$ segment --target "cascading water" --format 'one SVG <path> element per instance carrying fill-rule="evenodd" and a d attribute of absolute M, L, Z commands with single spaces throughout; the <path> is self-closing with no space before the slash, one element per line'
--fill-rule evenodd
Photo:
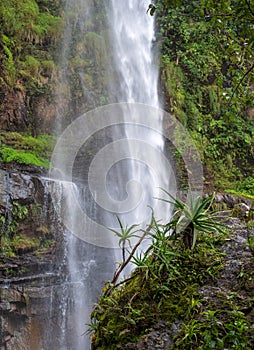
<path fill-rule="evenodd" d="M 151 127 L 140 124 L 140 113 L 148 113 L 147 107 L 134 109 L 132 103 L 140 103 L 159 107 L 157 87 L 158 73 L 153 51 L 154 25 L 153 17 L 145 13 L 150 1 L 131 0 L 127 1 L 113 0 L 105 1 L 104 5 L 108 20 L 109 34 L 106 34 L 101 45 L 107 46 L 108 58 L 106 59 L 108 71 L 113 74 L 108 81 L 108 102 L 116 102 L 120 103 L 112 113 L 117 111 L 121 116 L 121 122 L 111 124 L 111 129 L 97 136 L 97 142 L 92 141 L 93 154 L 108 141 L 114 144 L 109 159 L 112 158 L 112 165 L 104 177 L 107 184 L 107 190 L 118 206 L 128 197 L 137 200 L 138 204 L 132 205 L 130 210 L 119 210 L 115 207 L 108 212 L 103 205 L 97 205 L 105 201 L 97 187 L 100 171 L 96 173 L 97 182 L 90 178 L 96 187 L 90 190 L 89 175 L 85 174 L 88 166 L 93 167 L 95 163 L 87 161 L 87 145 L 84 149 L 78 144 L 80 149 L 71 163 L 67 161 L 68 147 L 75 147 L 75 141 L 69 143 L 68 138 L 71 134 L 67 134 L 66 142 L 61 142 L 53 162 L 54 166 L 51 173 L 54 178 L 53 193 L 57 199 L 55 203 L 60 217 L 67 217 L 68 225 L 65 236 L 65 258 L 67 265 L 66 277 L 57 295 L 60 300 L 58 320 L 56 321 L 61 328 L 51 338 L 47 330 L 46 349 L 77 350 L 89 349 L 89 338 L 81 335 L 85 330 L 85 324 L 90 322 L 89 314 L 104 281 L 111 277 L 115 267 L 114 263 L 120 258 L 115 250 L 85 243 L 75 231 L 83 220 L 79 212 L 73 211 L 75 201 L 79 202 L 80 211 L 89 211 L 89 216 L 95 221 L 99 221 L 102 225 L 114 227 L 116 222 L 115 213 L 119 215 L 125 224 L 141 223 L 146 224 L 151 212 L 147 207 L 154 206 L 154 197 L 159 197 L 157 186 L 168 188 L 168 174 L 156 153 L 163 153 L 163 138 L 160 134 L 161 128 L 161 113 L 155 113 L 156 120 L 152 122 Z M 98 4 L 91 0 L 72 0 L 67 2 L 66 12 L 71 13 L 72 22 L 66 28 L 63 45 L 62 60 L 60 65 L 62 82 L 71 87 L 67 70 L 68 60 L 72 60 L 71 49 L 77 35 L 98 41 L 98 36 L 88 31 L 95 27 L 93 15 Z M 86 67 L 77 71 L 83 87 L 83 95 L 90 107 L 97 105 L 97 100 L 87 86 Z M 120 142 L 126 140 L 122 159 L 118 160 Z M 163 201 L 156 213 L 159 217 L 166 210 Z M 99 69 L 99 59 L 94 58 L 95 70 Z M 72 176 L 68 176 L 70 164 L 73 169 Z M 77 129 L 74 138 L 81 137 Z M 58 101 L 63 104 L 61 94 Z M 79 58 L 83 59 L 81 50 Z M 93 231 L 85 234 L 93 235 Z M 156 149 L 154 153 L 150 146 Z M 54 304 L 54 297 L 50 296 Z"/>
<path fill-rule="evenodd" d="M 113 45 L 113 56 L 115 69 L 117 70 L 119 77 L 117 89 L 117 102 L 138 102 L 148 104 L 159 108 L 157 84 L 158 84 L 158 68 L 156 64 L 153 43 L 155 38 L 154 29 L 154 23 L 153 18 L 146 13 L 150 1 L 144 0 L 139 1 L 135 0 L 123 1 L 111 0 L 108 10 L 108 14 L 111 32 L 111 36 Z"/>
<path fill-rule="evenodd" d="M 142 218 L 149 218 L 150 212 L 149 206 L 153 208 L 158 205 L 153 198 L 162 196 L 157 186 L 167 189 L 170 175 L 161 162 L 161 158 L 156 156 L 153 149 L 149 149 L 149 144 L 159 152 L 163 153 L 164 145 L 163 137 L 160 133 L 162 130 L 162 114 L 158 109 L 160 106 L 158 92 L 158 66 L 156 60 L 156 51 L 153 44 L 155 39 L 154 24 L 153 18 L 147 14 L 147 11 L 150 1 L 146 0 L 139 1 L 135 0 L 131 0 L 127 2 L 111 0 L 108 9 L 108 15 L 110 26 L 110 35 L 112 43 L 114 67 L 117 72 L 118 80 L 111 83 L 117 85 L 115 96 L 117 103 L 126 102 L 130 103 L 129 108 L 123 105 L 123 118 L 127 124 L 125 124 L 125 134 L 128 141 L 128 151 L 130 160 L 128 164 L 128 181 L 122 175 L 123 180 L 119 187 L 125 189 L 126 182 L 133 179 L 143 188 L 139 190 L 143 193 L 143 200 L 134 210 L 119 217 L 129 225 L 135 223 L 142 222 Z M 154 115 L 152 124 L 150 128 L 142 125 L 139 111 L 140 108 L 134 105 L 140 103 L 158 108 L 152 111 Z M 156 212 L 160 217 L 161 213 L 165 213 L 165 205 L 161 202 Z M 133 186 L 133 191 L 129 190 L 129 195 L 135 196 L 137 188 Z M 139 160 L 141 154 L 145 154 L 145 162 Z M 154 174 L 154 169 L 160 169 L 160 173 Z M 137 145 L 136 140 L 143 141 Z M 137 147 L 141 148 L 137 151 Z"/>

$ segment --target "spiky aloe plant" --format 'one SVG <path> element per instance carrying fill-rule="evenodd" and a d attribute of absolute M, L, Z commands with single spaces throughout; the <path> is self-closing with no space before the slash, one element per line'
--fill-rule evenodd
<path fill-rule="evenodd" d="M 182 238 L 184 243 L 185 243 L 186 247 L 193 250 L 196 244 L 197 239 L 199 232 L 207 233 L 218 232 L 222 233 L 225 231 L 223 229 L 224 225 L 214 219 L 218 217 L 215 211 L 211 211 L 211 205 L 214 199 L 214 195 L 203 199 L 199 196 L 195 199 L 191 198 L 190 204 L 185 203 L 173 197 L 170 193 L 163 189 L 162 189 L 171 199 L 159 199 L 175 206 L 175 210 L 172 217 L 169 222 L 165 225 L 168 231 L 171 234 Z"/>
<path fill-rule="evenodd" d="M 134 224 L 128 227 L 127 224 L 125 227 L 122 222 L 118 216 L 116 216 L 120 229 L 120 231 L 111 228 L 107 228 L 111 231 L 114 232 L 119 239 L 119 247 L 121 248 L 122 252 L 122 257 L 123 263 L 124 263 L 126 259 L 126 255 L 127 243 L 129 247 L 130 249 L 131 247 L 131 238 L 136 237 L 138 236 L 134 234 L 140 230 L 133 230 L 138 226 L 140 226 L 138 224 Z"/>

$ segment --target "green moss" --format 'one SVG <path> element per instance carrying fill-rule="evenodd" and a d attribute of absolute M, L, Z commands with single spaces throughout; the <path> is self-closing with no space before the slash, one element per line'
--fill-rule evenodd
<path fill-rule="evenodd" d="M 249 176 L 241 181 L 238 181 L 236 185 L 236 189 L 237 191 L 242 193 L 246 195 L 252 196 L 254 199 L 254 178 Z"/>
<path fill-rule="evenodd" d="M 228 184 L 227 189 L 225 189 L 226 194 L 227 193 L 230 193 L 240 197 L 245 198 L 254 199 L 254 178 L 250 176 L 245 178 L 240 181 L 231 182 L 231 184 Z"/>
<path fill-rule="evenodd" d="M 0 150 L 1 156 L 0 161 L 8 163 L 12 162 L 16 162 L 20 164 L 25 164 L 27 165 L 32 164 L 40 167 L 49 168 L 50 164 L 49 161 L 54 144 L 54 137 L 47 135 L 41 135 L 37 138 L 32 137 L 32 136 L 15 132 L 8 133 L 4 133 L 0 134 L 1 145 Z"/>
<path fill-rule="evenodd" d="M 12 251 L 16 254 L 18 254 L 29 251 L 33 251 L 39 248 L 40 244 L 40 242 L 39 238 L 28 238 L 24 236 L 16 235 L 15 236 L 10 242 L 9 240 L 9 245 Z"/>
<path fill-rule="evenodd" d="M 19 235 L 17 234 L 12 238 L 8 236 L 3 236 L 1 239 L 1 254 L 5 256 L 6 257 L 15 257 L 19 255 L 23 255 L 24 254 L 33 252 L 37 254 L 42 253 L 48 249 L 54 242 L 52 241 L 48 241 L 47 246 L 43 247 L 40 238 L 36 237 L 30 238 L 23 235 Z M 42 247 L 42 252 L 41 250 Z"/>
<path fill-rule="evenodd" d="M 180 331 L 174 339 L 174 350 L 205 349 L 237 349 L 248 350 L 252 349 L 254 344 L 253 333 L 253 316 L 247 312 L 253 305 L 253 298 L 249 298 L 240 294 L 235 291 L 228 293 L 220 290 L 211 297 L 209 299 L 209 303 L 207 306 L 207 301 L 203 301 L 203 305 L 200 312 L 196 314 L 193 318 L 184 323 Z M 248 262 L 247 265 L 242 269 L 246 272 L 241 274 L 241 280 L 250 275 L 247 272 Z"/>
<path fill-rule="evenodd" d="M 26 153 L 15 150 L 11 148 L 6 147 L 2 147 L 0 150 L 1 156 L 1 162 L 8 163 L 12 162 L 16 162 L 20 164 L 33 165 L 35 165 L 39 167 L 49 168 L 49 161 L 46 160 L 38 157 L 31 153 Z"/>
<path fill-rule="evenodd" d="M 22 205 L 17 201 L 13 201 L 11 211 L 4 213 L 6 215 L 0 214 L 0 253 L 6 256 L 13 257 L 31 252 L 34 252 L 40 255 L 48 251 L 55 243 L 53 236 L 50 230 L 46 225 L 44 221 L 45 217 L 45 213 L 44 213 L 41 205 L 36 204 Z M 33 227 L 33 231 L 31 231 L 31 227 Z"/>

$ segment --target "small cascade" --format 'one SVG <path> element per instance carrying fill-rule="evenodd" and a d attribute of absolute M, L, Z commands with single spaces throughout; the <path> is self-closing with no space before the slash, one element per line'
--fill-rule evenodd
<path fill-rule="evenodd" d="M 111 280 L 114 267 L 114 251 L 87 244 L 73 234 L 78 218 L 73 210 L 73 200 L 79 198 L 81 202 L 84 198 L 81 188 L 73 182 L 53 179 L 50 179 L 51 183 L 51 193 L 58 202 L 54 204 L 58 217 L 64 218 L 68 216 L 69 229 L 64 229 L 64 249 L 62 261 L 59 267 L 59 272 L 60 278 L 59 285 L 50 287 L 50 299 L 52 304 L 50 307 L 51 318 L 44 337 L 45 349 L 52 349 L 71 350 L 69 349 L 81 350 L 90 348 L 90 340 L 89 336 L 84 336 L 90 322 L 90 316 L 95 300 L 95 296 L 99 296 L 104 281 Z M 54 337 L 51 336 L 53 331 Z"/>

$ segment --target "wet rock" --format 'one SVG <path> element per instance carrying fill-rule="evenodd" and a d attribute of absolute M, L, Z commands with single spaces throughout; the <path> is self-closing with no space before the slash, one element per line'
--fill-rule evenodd
<path fill-rule="evenodd" d="M 170 330 L 165 322 L 160 322 L 154 326 L 152 330 L 149 334 L 142 337 L 138 343 L 136 349 L 139 350 L 145 349 L 150 350 L 156 350 L 154 349 L 163 350 L 167 350 L 172 344 L 172 339 L 170 334 Z"/>
<path fill-rule="evenodd" d="M 4 252 L 0 254 L 0 350 L 12 350 L 43 349 L 39 336 L 45 323 L 48 322 L 50 306 L 53 293 L 58 293 L 59 286 L 62 282 L 62 271 L 60 271 L 59 262 L 63 260 L 61 227 L 53 211 L 48 180 L 40 176 L 40 169 L 17 167 L 12 165 L 0 170 L 0 213 L 8 220 L 6 213 L 11 212 L 14 202 L 21 206 L 26 206 L 28 213 L 18 224 L 15 234 L 31 240 L 36 239 L 40 242 L 41 237 L 53 241 L 47 248 L 39 246 L 35 252 L 23 249 L 19 257 L 17 249 L 15 257 L 6 256 Z"/>
<path fill-rule="evenodd" d="M 51 102 L 44 96 L 39 96 L 36 104 L 34 104 L 35 123 L 36 123 L 35 127 L 42 132 L 51 133 L 53 128 L 54 128 L 55 119 L 57 114 L 56 108 L 56 104 Z"/>
<path fill-rule="evenodd" d="M 241 218 L 245 218 L 247 217 L 250 210 L 250 206 L 246 205 L 248 204 L 243 203 L 239 203 L 234 206 L 234 212 L 237 216 Z"/>
<path fill-rule="evenodd" d="M 0 305 L 0 311 L 1 313 L 5 311 L 10 311 L 11 309 L 11 304 L 8 302 L 1 302 Z"/>
<path fill-rule="evenodd" d="M 239 197 L 228 194 L 223 194 L 223 198 L 225 203 L 226 203 L 229 208 L 233 208 L 235 204 L 236 205 L 240 201 Z"/>
<path fill-rule="evenodd" d="M 139 341 L 135 344 L 131 343 L 124 345 L 119 346 L 119 349 L 124 350 L 168 350 L 171 345 L 172 347 L 174 337 L 180 329 L 182 324 L 179 320 L 175 320 L 175 321 L 170 328 L 166 322 L 162 321 L 158 322 L 150 331 L 149 333 L 141 337 Z"/>
<path fill-rule="evenodd" d="M 159 322 L 153 327 L 149 333 L 140 338 L 140 340 L 135 344 L 127 344 L 124 346 L 119 347 L 119 349 L 130 350 L 145 350 L 143 349 L 150 350 L 156 350 L 154 349 L 163 350 L 167 350 L 172 344 L 172 337 L 170 328 L 168 327 L 166 322 L 160 321 L 162 322 Z"/>
<path fill-rule="evenodd" d="M 0 348 L 11 350 L 9 349 L 21 350 L 36 349 L 40 350 L 44 347 L 40 342 L 40 334 L 42 334 L 45 323 L 50 321 L 50 311 L 52 296 L 53 293 L 58 293 L 62 281 L 59 275 L 59 270 L 57 266 L 51 266 L 51 261 L 48 261 L 47 270 L 35 275 L 31 265 L 26 276 L 2 278 L 0 280 Z M 52 267 L 55 272 L 48 273 Z M 46 260 L 44 266 L 46 270 Z"/>
<path fill-rule="evenodd" d="M 232 209 L 236 206 L 239 205 L 240 207 L 242 206 L 244 207 L 245 205 L 251 208 L 253 205 L 253 201 L 247 198 L 242 198 L 238 196 L 226 193 L 216 193 L 214 197 L 214 202 L 219 204 L 225 207 L 224 209 L 229 208 L 227 209 Z M 208 195 L 204 196 L 207 197 Z"/>
<path fill-rule="evenodd" d="M 216 193 L 215 197 L 215 201 L 218 203 L 223 203 L 224 201 L 224 195 L 221 193 Z"/>
<path fill-rule="evenodd" d="M 17 201 L 22 204 L 35 203 L 42 203 L 43 199 L 45 196 L 45 188 L 46 190 L 45 181 L 37 175 L 32 175 L 15 170 L 9 171 L 0 169 L 0 206 L 6 209 L 9 209 L 13 201 Z"/>

